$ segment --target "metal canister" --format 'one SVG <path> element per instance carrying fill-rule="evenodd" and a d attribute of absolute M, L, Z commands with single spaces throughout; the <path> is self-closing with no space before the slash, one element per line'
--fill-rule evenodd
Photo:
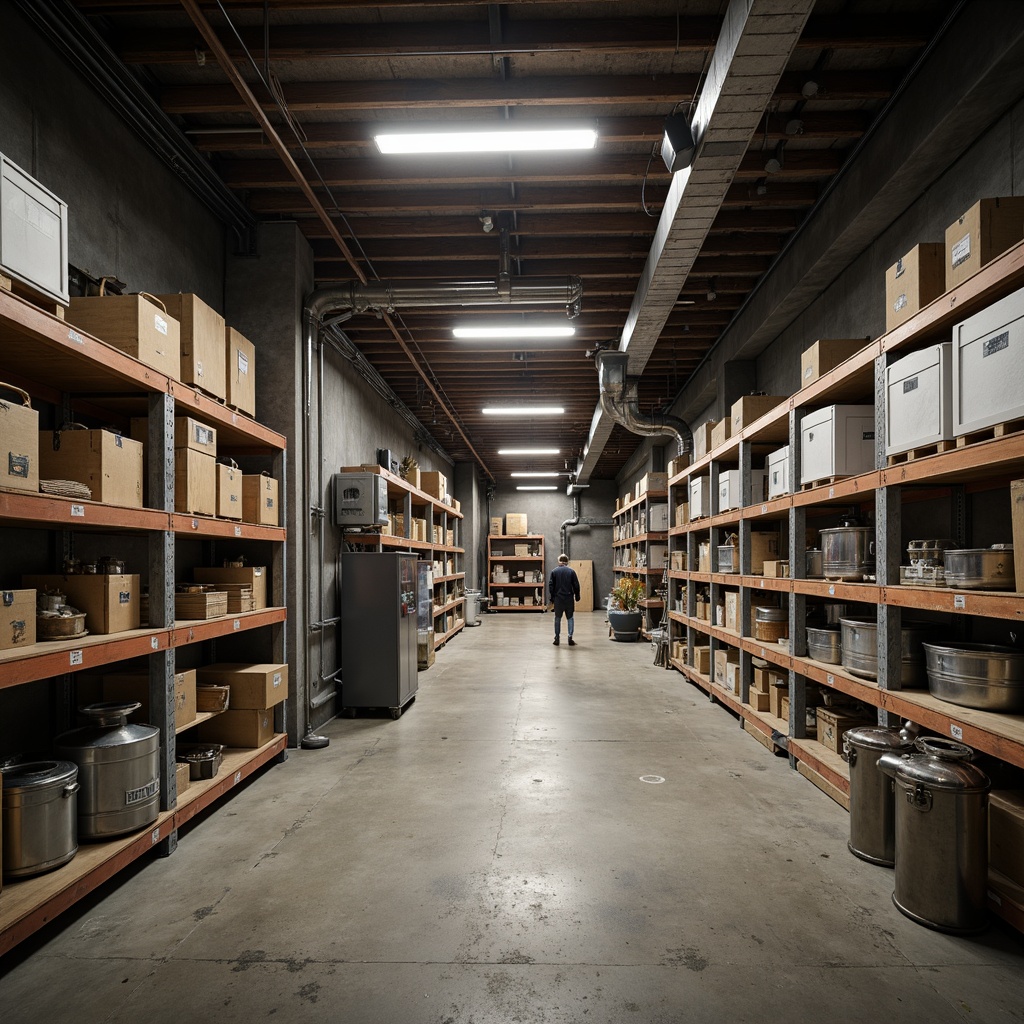
<path fill-rule="evenodd" d="M 986 896 L 988 861 L 987 822 L 987 796 L 991 783 L 985 774 L 969 761 L 973 754 L 971 748 L 940 736 L 917 739 L 917 752 L 909 755 L 883 754 L 878 761 L 878 769 L 893 778 L 895 790 L 895 882 L 893 902 L 904 915 L 930 928 L 958 934 L 969 934 L 985 929 L 987 922 Z"/>
<path fill-rule="evenodd" d="M 754 636 L 756 640 L 773 643 L 788 637 L 788 610 L 771 606 L 760 606 L 755 609 Z"/>
<path fill-rule="evenodd" d="M 895 861 L 895 813 L 893 780 L 877 769 L 877 762 L 882 755 L 888 753 L 900 755 L 914 750 L 914 739 L 903 737 L 898 729 L 875 727 L 859 727 L 846 731 L 843 742 L 843 757 L 848 762 L 850 771 L 850 837 L 847 848 L 856 856 L 869 862 L 891 867 Z"/>
<path fill-rule="evenodd" d="M 79 768 L 78 832 L 81 838 L 100 839 L 135 831 L 153 822 L 159 815 L 160 783 L 159 730 L 153 726 L 127 723 L 127 717 L 142 706 L 137 702 L 115 702 L 88 704 L 79 710 L 90 721 L 89 725 L 61 735 L 56 742 L 58 756 L 76 763 Z"/>
<path fill-rule="evenodd" d="M 70 861 L 77 851 L 77 813 L 78 771 L 76 765 L 67 761 L 15 762 L 3 768 L 2 819 L 2 869 L 4 878 L 28 877 L 54 869 Z"/>

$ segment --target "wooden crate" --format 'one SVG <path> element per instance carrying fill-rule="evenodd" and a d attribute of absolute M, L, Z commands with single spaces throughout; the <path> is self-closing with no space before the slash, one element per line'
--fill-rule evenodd
<path fill-rule="evenodd" d="M 209 619 L 228 614 L 228 594 L 224 591 L 194 591 L 175 594 L 175 619 Z"/>

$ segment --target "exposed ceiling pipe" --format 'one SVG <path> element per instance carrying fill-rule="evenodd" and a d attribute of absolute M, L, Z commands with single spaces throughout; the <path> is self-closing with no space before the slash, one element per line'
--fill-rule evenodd
<path fill-rule="evenodd" d="M 572 500 L 572 516 L 561 523 L 560 530 L 560 552 L 568 555 L 568 529 L 573 526 L 578 525 L 580 520 L 580 502 L 577 495 L 573 495 Z"/>
<path fill-rule="evenodd" d="M 679 454 L 692 453 L 693 447 L 692 431 L 683 419 L 670 414 L 657 412 L 647 415 L 639 411 L 636 389 L 637 380 L 627 375 L 629 356 L 628 352 L 610 351 L 598 352 L 596 359 L 599 378 L 600 403 L 602 408 L 612 420 L 634 433 L 644 436 L 670 435 L 676 439 Z"/>

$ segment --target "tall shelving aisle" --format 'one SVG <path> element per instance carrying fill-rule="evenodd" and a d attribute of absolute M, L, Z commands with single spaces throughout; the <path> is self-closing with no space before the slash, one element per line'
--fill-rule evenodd
<path fill-rule="evenodd" d="M 644 636 L 650 637 L 650 631 L 645 624 L 658 625 L 663 617 L 664 602 L 657 592 L 662 588 L 666 570 L 668 542 L 667 488 L 647 490 L 621 503 L 613 515 L 613 570 L 615 583 L 624 576 L 637 576 L 645 582 L 645 595 L 640 604 L 645 616 Z"/>
<path fill-rule="evenodd" d="M 492 534 L 487 537 L 488 553 L 489 609 L 496 612 L 545 611 L 545 575 L 544 536 L 537 534 L 516 535 Z M 524 579 L 517 578 L 521 572 Z"/>
<path fill-rule="evenodd" d="M 129 659 L 146 658 L 150 683 L 150 721 L 161 730 L 160 814 L 144 831 L 105 842 L 82 844 L 74 858 L 57 870 L 23 880 L 6 880 L 0 895 L 0 955 L 148 851 L 173 852 L 179 827 L 285 751 L 284 704 L 277 705 L 272 739 L 255 749 L 228 750 L 215 778 L 194 782 L 179 796 L 175 776 L 175 653 L 201 643 L 255 631 L 253 640 L 277 662 L 285 662 L 284 529 L 174 512 L 172 451 L 175 413 L 186 414 L 217 429 L 221 454 L 253 457 L 284 486 L 286 448 L 284 436 L 108 345 L 6 290 L 0 290 L 0 379 L 27 390 L 36 408 L 43 402 L 53 406 L 56 423 L 68 413 L 121 427 L 127 436 L 130 416 L 149 417 L 149 450 L 167 452 L 165 461 L 150 460 L 148 508 L 131 508 L 25 491 L 0 491 L 0 538 L 14 530 L 44 531 L 50 534 L 52 551 L 70 554 L 76 542 L 106 537 L 147 549 L 150 626 L 75 640 L 46 641 L 0 652 L 0 715 L 22 687 L 51 680 L 48 699 L 52 719 L 70 728 L 77 679 L 87 671 L 116 666 Z M 212 554 L 224 541 L 258 551 L 271 573 L 268 608 L 195 621 L 174 621 L 176 541 L 195 538 Z M 35 571 L 61 570 L 50 558 Z M 4 588 L 20 585 L 20 580 L 0 580 Z M 5 751 L 28 755 L 37 751 Z"/>

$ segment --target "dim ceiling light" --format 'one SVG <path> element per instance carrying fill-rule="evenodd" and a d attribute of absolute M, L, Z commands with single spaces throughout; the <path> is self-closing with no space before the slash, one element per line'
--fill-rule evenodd
<path fill-rule="evenodd" d="M 575 328 L 571 326 L 563 326 L 539 325 L 535 326 L 519 325 L 517 326 L 468 327 L 458 327 L 453 329 L 453 336 L 457 339 L 466 340 L 470 339 L 489 340 L 539 338 L 563 338 L 575 336 Z"/>
<path fill-rule="evenodd" d="M 516 487 L 516 491 L 553 491 L 557 490 L 557 487 L 553 485 L 520 485 Z"/>
<path fill-rule="evenodd" d="M 502 416 L 555 416 L 564 414 L 564 408 L 559 406 L 494 406 L 482 408 L 481 412 L 485 415 Z"/>
<path fill-rule="evenodd" d="M 509 475 L 513 478 L 558 478 L 561 474 L 555 471 L 542 471 L 540 472 L 513 472 Z"/>
<path fill-rule="evenodd" d="M 499 455 L 556 455 L 560 454 L 560 449 L 556 448 L 509 448 L 497 450 Z"/>
<path fill-rule="evenodd" d="M 598 136 L 594 128 L 556 126 L 544 127 L 511 126 L 492 130 L 398 132 L 377 134 L 373 137 L 380 152 L 387 155 L 398 154 L 488 153 L 501 152 L 589 150 L 595 148 Z"/>

